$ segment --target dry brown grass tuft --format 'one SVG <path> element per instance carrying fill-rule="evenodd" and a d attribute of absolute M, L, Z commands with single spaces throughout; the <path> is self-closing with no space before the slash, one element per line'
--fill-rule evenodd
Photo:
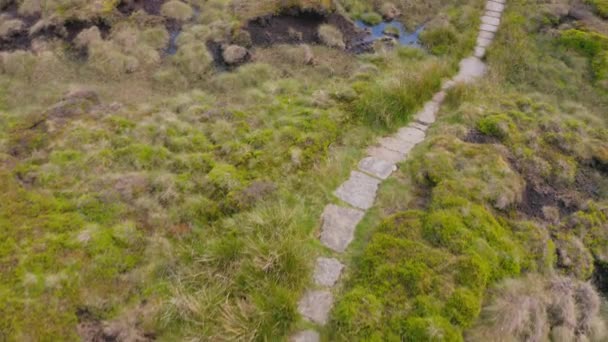
<path fill-rule="evenodd" d="M 600 299 L 595 289 L 588 283 L 565 277 L 554 276 L 550 278 L 544 278 L 537 275 L 530 275 L 525 278 L 515 280 L 511 279 L 504 282 L 495 289 L 491 303 L 485 307 L 475 327 L 468 332 L 467 336 L 469 341 L 523 341 L 538 342 L 550 340 L 555 341 L 571 341 L 575 340 L 604 341 L 607 337 L 604 323 L 599 315 Z"/>

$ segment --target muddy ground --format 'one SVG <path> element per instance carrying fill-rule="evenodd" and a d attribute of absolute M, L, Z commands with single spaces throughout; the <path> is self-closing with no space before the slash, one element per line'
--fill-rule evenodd
<path fill-rule="evenodd" d="M 372 50 L 372 46 L 370 42 L 365 40 L 370 34 L 364 30 L 357 28 L 354 23 L 343 16 L 335 13 L 327 14 L 311 11 L 292 11 L 277 15 L 263 16 L 250 21 L 246 24 L 245 29 L 250 34 L 253 46 L 258 46 L 265 47 L 276 44 L 321 44 L 318 34 L 319 25 L 327 24 L 332 25 L 341 31 L 344 37 L 347 51 L 357 53 L 364 52 L 368 52 Z"/>

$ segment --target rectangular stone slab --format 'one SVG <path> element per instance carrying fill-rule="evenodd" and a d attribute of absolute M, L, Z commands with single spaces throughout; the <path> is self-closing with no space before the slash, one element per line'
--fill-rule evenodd
<path fill-rule="evenodd" d="M 444 90 L 438 92 L 433 96 L 432 101 L 437 103 L 438 104 L 442 104 L 445 99 L 447 95 L 447 94 Z"/>
<path fill-rule="evenodd" d="M 328 291 L 308 291 L 300 300 L 298 303 L 298 310 L 301 315 L 312 322 L 322 325 L 326 324 L 328 319 L 329 313 L 333 304 L 333 295 Z"/>
<path fill-rule="evenodd" d="M 340 186 L 334 193 L 338 198 L 354 207 L 365 210 L 369 209 L 373 205 L 380 180 L 356 171 L 351 171 L 351 175 L 349 179 Z"/>
<path fill-rule="evenodd" d="M 394 151 L 402 154 L 406 154 L 410 151 L 414 144 L 392 137 L 383 137 L 378 140 L 379 144 L 383 147 Z"/>
<path fill-rule="evenodd" d="M 317 257 L 313 278 L 316 285 L 330 287 L 334 286 L 338 280 L 344 267 L 344 265 L 334 258 Z"/>
<path fill-rule="evenodd" d="M 393 163 L 380 159 L 372 157 L 367 157 L 362 159 L 358 165 L 359 170 L 364 172 L 375 177 L 383 180 L 389 177 L 396 169 L 395 163 Z"/>
<path fill-rule="evenodd" d="M 372 157 L 379 159 L 395 164 L 405 159 L 405 155 L 395 151 L 387 149 L 383 147 L 379 146 L 375 146 L 367 149 L 367 154 Z"/>
<path fill-rule="evenodd" d="M 502 14 L 502 12 L 493 11 L 489 10 L 488 9 L 485 13 L 486 16 L 497 18 L 501 18 Z"/>
<path fill-rule="evenodd" d="M 332 204 L 326 206 L 322 215 L 322 228 L 320 240 L 325 246 L 337 252 L 343 252 L 353 239 L 356 227 L 363 217 L 365 212 L 355 209 L 342 207 Z"/>
<path fill-rule="evenodd" d="M 478 58 L 483 58 L 485 56 L 486 50 L 487 49 L 478 46 L 476 48 L 475 46 L 474 56 Z"/>
<path fill-rule="evenodd" d="M 486 10 L 488 10 L 502 13 L 504 9 L 504 4 L 494 1 L 488 1 L 486 4 Z"/>
<path fill-rule="evenodd" d="M 422 131 L 419 129 L 414 128 L 410 127 L 404 127 L 400 129 L 399 129 L 395 136 L 395 137 L 399 139 L 410 143 L 414 145 L 416 145 L 424 140 L 426 134 Z"/>
<path fill-rule="evenodd" d="M 491 44 L 492 40 L 490 39 L 479 37 L 478 36 L 477 42 L 477 46 L 479 47 L 486 48 Z"/>
<path fill-rule="evenodd" d="M 439 108 L 438 104 L 432 101 L 428 101 L 424 106 L 424 107 L 421 111 L 417 113 L 416 118 L 416 120 L 424 124 L 429 125 L 435 122 L 436 119 L 436 115 L 439 109 Z"/>
<path fill-rule="evenodd" d="M 492 39 L 494 38 L 495 34 L 491 32 L 485 31 L 480 31 L 478 36 L 479 38 Z"/>
<path fill-rule="evenodd" d="M 481 18 L 481 22 L 487 24 L 498 26 L 500 23 L 500 19 L 495 17 L 486 16 L 482 16 Z"/>
<path fill-rule="evenodd" d="M 485 31 L 494 33 L 498 31 L 498 26 L 486 24 L 481 24 L 480 29 L 481 31 Z"/>

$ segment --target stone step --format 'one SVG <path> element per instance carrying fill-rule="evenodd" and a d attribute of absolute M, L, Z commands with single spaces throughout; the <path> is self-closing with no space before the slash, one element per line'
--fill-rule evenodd
<path fill-rule="evenodd" d="M 486 24 L 481 24 L 480 29 L 481 31 L 485 31 L 494 33 L 498 31 L 498 26 Z"/>
<path fill-rule="evenodd" d="M 498 18 L 500 19 L 502 15 L 502 12 L 493 11 L 491 10 L 487 10 L 485 13 L 485 15 L 491 17 Z"/>
<path fill-rule="evenodd" d="M 330 287 L 334 286 L 338 280 L 344 267 L 344 265 L 334 258 L 319 257 L 317 259 L 313 276 L 316 285 Z"/>
<path fill-rule="evenodd" d="M 320 342 L 320 336 L 318 332 L 313 330 L 306 330 L 298 332 L 289 339 L 290 342 Z"/>
<path fill-rule="evenodd" d="M 504 9 L 504 4 L 494 1 L 488 1 L 486 4 L 486 10 L 495 11 L 493 12 L 498 12 L 502 13 Z"/>
<path fill-rule="evenodd" d="M 357 171 L 351 171 L 351 175 L 349 179 L 340 186 L 334 193 L 338 198 L 354 207 L 365 210 L 369 209 L 373 205 L 380 180 Z"/>
<path fill-rule="evenodd" d="M 421 123 L 427 125 L 434 123 L 436 119 L 436 115 L 439 110 L 439 105 L 436 103 L 432 101 L 428 101 L 424 106 L 423 110 L 420 111 L 416 116 L 416 120 Z"/>
<path fill-rule="evenodd" d="M 414 128 L 423 131 L 421 132 L 426 132 L 426 131 L 428 128 L 428 126 L 415 122 L 413 122 L 409 124 L 408 127 Z"/>
<path fill-rule="evenodd" d="M 480 31 L 478 37 L 489 39 L 494 39 L 495 35 L 495 33 L 486 31 Z"/>
<path fill-rule="evenodd" d="M 460 63 L 460 69 L 459 73 L 455 76 L 454 80 L 457 82 L 469 83 L 480 77 L 484 75 L 486 71 L 486 67 L 484 63 L 480 59 L 476 57 L 469 57 L 464 59 Z"/>
<path fill-rule="evenodd" d="M 423 141 L 426 135 L 427 134 L 419 129 L 409 127 L 401 127 L 395 135 L 396 138 L 401 140 L 413 144 L 411 145 L 416 145 Z"/>
<path fill-rule="evenodd" d="M 375 146 L 367 149 L 368 156 L 378 159 L 384 160 L 384 161 L 395 164 L 404 160 L 405 159 L 405 155 L 395 151 L 385 148 L 381 146 Z"/>
<path fill-rule="evenodd" d="M 482 16 L 481 18 L 481 22 L 486 24 L 493 25 L 497 26 L 500 25 L 500 19 L 498 18 L 487 16 Z"/>
<path fill-rule="evenodd" d="M 327 322 L 329 314 L 333 304 L 333 296 L 329 291 L 323 290 L 312 290 L 314 291 L 309 291 L 302 297 L 298 303 L 298 310 L 301 315 L 311 321 L 320 325 L 325 325 Z"/>
<path fill-rule="evenodd" d="M 325 208 L 321 218 L 322 222 L 322 229 L 320 239 L 322 244 L 336 252 L 344 252 L 353 239 L 356 227 L 364 216 L 364 212 L 356 209 L 341 207 L 333 204 L 329 204 Z"/>
<path fill-rule="evenodd" d="M 378 140 L 378 142 L 381 146 L 388 149 L 399 153 L 405 155 L 407 155 L 413 146 L 414 145 L 410 143 L 393 137 L 383 137 Z"/>
<path fill-rule="evenodd" d="M 441 104 L 442 104 L 445 99 L 447 95 L 446 91 L 444 90 L 442 90 L 438 92 L 433 96 L 432 101 L 435 102 L 440 105 Z"/>
<path fill-rule="evenodd" d="M 481 47 L 477 46 L 476 48 L 475 46 L 474 56 L 478 58 L 482 58 L 484 57 L 486 52 L 486 48 Z"/>
<path fill-rule="evenodd" d="M 477 46 L 479 47 L 486 48 L 492 43 L 492 39 L 482 38 L 483 37 L 478 37 L 477 42 Z"/>
<path fill-rule="evenodd" d="M 490 0 L 496 2 L 503 4 L 507 3 L 506 2 L 506 0 Z"/>
<path fill-rule="evenodd" d="M 370 175 L 383 180 L 388 178 L 397 168 L 395 164 L 384 160 L 372 157 L 367 157 L 362 159 L 358 165 L 359 170 L 364 172 Z"/>

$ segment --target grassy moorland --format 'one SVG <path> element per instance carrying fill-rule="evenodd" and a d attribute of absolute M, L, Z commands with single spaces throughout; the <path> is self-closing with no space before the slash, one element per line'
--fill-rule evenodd
<path fill-rule="evenodd" d="M 605 292 L 608 266 L 608 182 L 607 178 L 608 100 L 608 22 L 602 20 L 601 0 L 586 8 L 582 3 L 509 1 L 501 28 L 487 58 L 490 70 L 485 80 L 473 86 L 458 86 L 450 90 L 437 122 L 429 131 L 429 136 L 400 167 L 396 175 L 382 185 L 378 203 L 359 231 L 357 248 L 349 256 L 352 267 L 332 315 L 332 324 L 326 331 L 331 340 L 424 341 L 606 341 L 606 303 L 597 289 Z"/>
<path fill-rule="evenodd" d="M 64 1 L 2 0 L 0 71 L 0 325 L 0 340 L 18 341 L 37 340 L 273 340 L 287 336 L 299 323 L 295 302 L 310 280 L 311 255 L 321 250 L 315 238 L 322 206 L 332 201 L 331 191 L 344 179 L 373 138 L 404 123 L 439 88 L 442 78 L 454 73 L 458 60 L 472 48 L 482 2 L 395 2 L 408 25 L 427 24 L 422 40 L 426 50 L 403 47 L 391 48 L 378 44 L 374 53 L 355 55 L 323 44 L 252 47 L 250 62 L 232 69 L 217 64 L 206 42 L 227 42 L 251 45 L 241 27 L 254 16 L 281 13 L 283 5 L 339 13 L 356 18 L 377 18 L 385 6 L 384 2 L 266 1 Z M 166 52 L 173 43 L 175 54 Z"/>

